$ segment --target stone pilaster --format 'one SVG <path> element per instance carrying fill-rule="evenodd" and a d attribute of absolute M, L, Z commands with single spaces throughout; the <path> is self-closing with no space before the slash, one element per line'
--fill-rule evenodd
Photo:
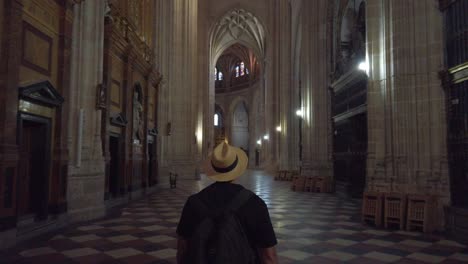
<path fill-rule="evenodd" d="M 96 90 L 98 85 L 102 83 L 103 73 L 104 19 L 105 1 L 83 1 L 74 5 L 74 12 L 71 73 L 70 106 L 68 127 L 70 132 L 68 141 L 70 152 L 68 187 L 68 211 L 72 220 L 84 220 L 104 216 L 105 164 L 102 150 L 101 133 L 101 110 L 96 109 Z M 80 109 L 83 109 L 83 121 L 82 126 L 79 125 Z M 80 132 L 83 140 L 78 141 Z"/>

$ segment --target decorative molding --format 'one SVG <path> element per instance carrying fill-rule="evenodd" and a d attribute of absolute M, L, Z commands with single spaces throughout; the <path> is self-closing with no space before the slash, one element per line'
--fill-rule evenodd
<path fill-rule="evenodd" d="M 43 0 L 39 1 L 35 0 L 22 1 L 23 7 L 23 12 L 28 15 L 40 22 L 44 26 L 55 33 L 59 34 L 60 28 L 60 15 L 64 6 L 63 0 L 58 3 L 58 0 Z"/>
<path fill-rule="evenodd" d="M 113 125 L 121 127 L 127 127 L 125 126 L 129 123 L 128 122 L 123 114 L 124 113 L 120 113 L 116 115 L 110 117 L 110 123 Z"/>
<path fill-rule="evenodd" d="M 30 101 L 49 107 L 58 107 L 62 105 L 64 101 L 64 99 L 60 94 L 53 86 L 49 81 L 45 81 L 19 88 L 19 99 L 22 99 L 26 101 Z"/>
<path fill-rule="evenodd" d="M 21 51 L 22 51 L 21 60 L 23 65 L 35 71 L 50 77 L 51 75 L 52 57 L 52 53 L 53 39 L 49 36 L 25 21 L 23 21 L 23 33 L 22 37 L 23 41 L 22 40 L 23 45 Z M 31 60 L 25 56 L 27 54 L 26 47 L 26 43 L 28 43 L 26 36 L 28 32 L 32 34 L 38 38 L 46 42 L 48 46 L 46 51 L 38 50 L 34 50 L 33 52 L 43 53 L 47 54 L 47 66 L 38 65 L 37 62 Z M 31 40 L 28 41 L 31 42 Z"/>

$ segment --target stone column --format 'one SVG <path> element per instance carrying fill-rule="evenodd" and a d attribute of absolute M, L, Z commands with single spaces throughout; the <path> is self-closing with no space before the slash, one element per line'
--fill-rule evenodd
<path fill-rule="evenodd" d="M 268 130 L 272 144 L 276 146 L 274 155 L 278 165 L 278 169 L 285 170 L 289 170 L 295 168 L 291 161 L 292 149 L 293 145 L 290 140 L 293 136 L 294 131 L 293 127 L 296 123 L 291 113 L 295 107 L 292 101 L 296 95 L 293 91 L 291 80 L 291 70 L 292 66 L 291 51 L 291 10 L 289 1 L 279 1 L 276 6 L 275 25 L 276 31 L 274 43 L 276 43 L 276 50 L 274 58 L 276 67 L 275 72 L 275 81 L 277 93 L 275 100 L 275 110 L 272 123 Z M 282 130 L 280 134 L 276 130 L 276 126 L 281 126 Z"/>
<path fill-rule="evenodd" d="M 437 73 L 443 68 L 443 19 L 435 0 L 403 1 L 377 0 L 367 2 L 367 54 L 369 62 L 368 119 L 369 150 L 367 164 L 367 188 L 377 190 L 436 195 L 438 199 L 438 219 L 442 220 L 443 206 L 449 203 L 450 196 L 447 160 L 445 107 L 443 89 Z M 437 224 L 442 229 L 442 222 Z"/>
<path fill-rule="evenodd" d="M 169 165 L 174 168 L 181 178 L 188 178 L 193 179 L 196 171 L 196 165 L 197 145 L 195 141 L 196 123 L 198 119 L 197 110 L 197 97 L 200 90 L 197 86 L 197 11 L 198 0 L 176 0 L 171 2 L 172 8 L 172 28 L 171 37 L 164 49 L 163 53 L 169 53 L 169 63 L 163 72 L 167 74 L 168 97 L 169 109 L 168 120 L 171 124 L 172 133 L 167 139 L 168 161 Z"/>
<path fill-rule="evenodd" d="M 157 14 L 156 29 L 155 54 L 157 54 L 156 63 L 162 76 L 162 80 L 159 86 L 158 100 L 157 105 L 157 115 L 159 133 L 157 137 L 158 141 L 157 146 L 157 153 L 159 166 L 158 169 L 158 174 L 161 177 L 167 176 L 167 171 L 169 167 L 168 152 L 168 142 L 167 125 L 170 121 L 170 110 L 169 93 L 168 78 L 172 73 L 169 66 L 170 66 L 172 62 L 169 51 L 172 41 L 172 23 L 171 23 L 173 15 L 172 7 L 172 3 L 165 0 L 156 0 L 156 10 Z M 164 181 L 165 183 L 169 181 Z"/>
<path fill-rule="evenodd" d="M 300 139 L 299 122 L 298 118 L 294 112 L 301 106 L 301 103 L 299 94 L 301 85 L 300 78 L 301 78 L 300 65 L 302 37 L 302 0 L 292 0 L 291 3 L 291 67 L 291 78 L 289 86 L 289 93 L 291 94 L 289 100 L 289 108 L 287 116 L 288 123 L 283 126 L 282 123 L 282 133 L 286 133 L 288 148 L 288 162 L 291 169 L 298 169 L 301 165 L 299 153 L 300 149 L 299 148 Z"/>
<path fill-rule="evenodd" d="M 68 192 L 68 211 L 72 220 L 84 220 L 104 216 L 105 163 L 102 150 L 101 133 L 101 110 L 96 110 L 96 91 L 98 84 L 102 83 L 103 73 L 104 18 L 105 8 L 105 1 L 84 1 L 74 6 L 74 18 L 73 29 L 70 102 L 69 121 L 69 137 L 68 141 L 71 159 L 69 165 Z M 79 123 L 80 112 L 84 113 L 82 127 Z M 77 140 L 82 132 L 81 143 Z"/>
<path fill-rule="evenodd" d="M 301 58 L 300 66 L 302 99 L 302 105 L 304 114 L 302 122 L 302 138 L 303 152 L 302 175 L 309 176 L 333 177 L 332 154 L 331 108 L 330 97 L 328 91 L 327 56 L 326 50 L 329 42 L 326 37 L 327 11 L 327 0 L 318 0 L 316 1 L 303 1 L 302 31 Z"/>

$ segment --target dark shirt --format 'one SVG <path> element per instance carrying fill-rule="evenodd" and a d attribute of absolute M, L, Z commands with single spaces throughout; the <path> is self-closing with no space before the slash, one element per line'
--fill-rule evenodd
<path fill-rule="evenodd" d="M 184 239 L 189 239 L 198 225 L 206 216 L 202 215 L 195 207 L 193 201 L 196 194 L 209 209 L 217 210 L 225 208 L 236 194 L 245 187 L 237 184 L 216 182 L 212 184 L 198 193 L 189 197 L 183 209 L 181 217 L 177 229 L 177 234 Z M 258 248 L 267 248 L 275 246 L 277 242 L 266 204 L 261 198 L 254 194 L 248 201 L 237 210 L 237 214 L 251 245 Z"/>

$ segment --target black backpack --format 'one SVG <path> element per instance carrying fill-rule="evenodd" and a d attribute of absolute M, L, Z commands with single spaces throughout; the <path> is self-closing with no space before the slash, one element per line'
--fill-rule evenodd
<path fill-rule="evenodd" d="M 202 215 L 206 216 L 196 228 L 189 241 L 187 257 L 183 263 L 198 264 L 250 264 L 257 263 L 257 258 L 255 252 L 251 246 L 237 215 L 236 211 L 254 194 L 244 188 L 236 195 L 224 210 L 211 211 L 196 195 L 194 199 L 195 205 L 199 210 Z"/>

